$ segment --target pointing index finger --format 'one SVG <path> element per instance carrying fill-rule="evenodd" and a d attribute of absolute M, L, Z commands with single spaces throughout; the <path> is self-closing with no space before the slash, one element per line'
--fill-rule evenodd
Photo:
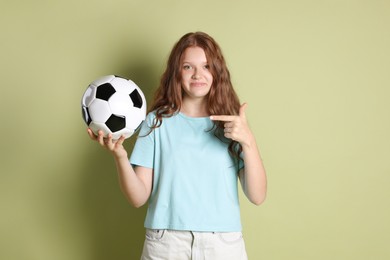
<path fill-rule="evenodd" d="M 214 116 L 210 116 L 210 119 L 214 121 L 223 121 L 228 122 L 233 121 L 233 120 L 235 116 L 225 115 L 212 115 Z"/>

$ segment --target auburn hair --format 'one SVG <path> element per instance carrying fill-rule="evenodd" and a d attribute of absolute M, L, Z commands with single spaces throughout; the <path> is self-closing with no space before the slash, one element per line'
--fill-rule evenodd
<path fill-rule="evenodd" d="M 240 104 L 239 99 L 235 91 L 231 82 L 230 74 L 220 47 L 212 37 L 203 32 L 193 32 L 184 34 L 174 46 L 169 56 L 167 63 L 165 72 L 161 76 L 160 84 L 156 92 L 151 106 L 148 112 L 155 111 L 156 115 L 155 120 L 151 126 L 152 130 L 161 126 L 164 117 L 170 117 L 181 110 L 183 94 L 181 82 L 181 70 L 182 56 L 185 50 L 190 47 L 199 47 L 203 49 L 205 53 L 209 67 L 209 70 L 213 77 L 212 85 L 207 97 L 207 110 L 210 115 L 238 115 Z M 211 131 L 221 140 L 229 143 L 229 153 L 238 160 L 243 147 L 237 142 L 224 137 L 224 122 L 216 121 Z"/>

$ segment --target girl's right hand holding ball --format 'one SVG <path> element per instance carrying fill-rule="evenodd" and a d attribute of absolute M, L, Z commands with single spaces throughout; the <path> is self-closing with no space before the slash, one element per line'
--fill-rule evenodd
<path fill-rule="evenodd" d="M 123 146 L 123 141 L 124 143 L 125 138 L 123 135 L 117 140 L 113 140 L 111 134 L 109 134 L 105 139 L 103 131 L 99 130 L 97 137 L 89 127 L 87 130 L 88 134 L 91 139 L 91 140 L 96 141 L 103 147 L 112 153 L 114 157 L 118 158 L 125 157 L 127 158 L 127 152 Z"/>

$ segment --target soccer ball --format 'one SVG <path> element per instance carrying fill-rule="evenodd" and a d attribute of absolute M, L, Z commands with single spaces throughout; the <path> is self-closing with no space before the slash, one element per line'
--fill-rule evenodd
<path fill-rule="evenodd" d="M 115 75 L 109 75 L 97 79 L 90 84 L 86 90 L 82 98 L 82 116 L 85 122 L 92 131 L 97 135 L 99 130 L 103 130 L 105 138 L 110 133 L 114 140 L 119 139 L 122 134 L 127 139 L 136 132 L 145 119 L 146 113 L 146 101 L 143 93 L 139 87 L 132 81 Z"/>

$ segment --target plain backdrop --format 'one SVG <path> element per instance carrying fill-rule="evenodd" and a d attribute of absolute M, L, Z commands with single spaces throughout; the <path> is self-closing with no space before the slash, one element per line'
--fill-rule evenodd
<path fill-rule="evenodd" d="M 221 46 L 231 72 L 233 82 L 241 101 L 248 103 L 247 116 L 260 148 L 269 179 L 269 190 L 266 202 L 258 207 L 250 204 L 240 191 L 244 235 L 250 259 L 287 260 L 379 260 L 390 259 L 390 164 L 388 158 L 390 154 L 390 2 L 386 0 L 272 0 L 235 1 L 231 0 L 173 0 L 151 1 L 140 0 L 84 1 L 0 1 L 1 142 L 0 147 L 0 258 L 23 260 L 104 260 L 139 259 L 144 237 L 143 222 L 147 207 L 132 209 L 120 191 L 112 157 L 89 139 L 81 115 L 81 97 L 90 82 L 103 75 L 114 74 L 130 78 L 140 86 L 150 103 L 173 44 L 184 34 L 191 31 L 205 31 L 214 37 Z M 125 145 L 130 152 L 135 141 L 132 137 Z"/>

